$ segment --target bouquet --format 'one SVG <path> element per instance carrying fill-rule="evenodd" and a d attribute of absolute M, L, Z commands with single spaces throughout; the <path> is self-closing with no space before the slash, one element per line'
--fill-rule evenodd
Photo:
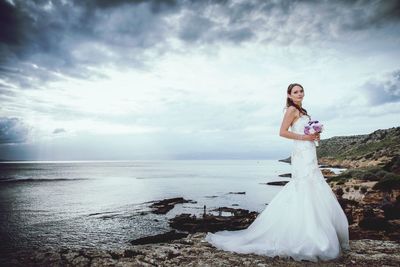
<path fill-rule="evenodd" d="M 317 120 L 311 120 L 308 122 L 308 126 L 307 124 L 304 129 L 304 133 L 307 135 L 309 135 L 317 133 L 321 133 L 323 129 L 323 124 L 319 123 L 319 121 Z M 319 147 L 319 143 L 318 141 L 314 141 L 317 147 L 318 145 Z"/>

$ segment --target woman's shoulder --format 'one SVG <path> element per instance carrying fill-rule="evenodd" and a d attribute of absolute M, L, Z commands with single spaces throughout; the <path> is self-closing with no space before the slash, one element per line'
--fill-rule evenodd
<path fill-rule="evenodd" d="M 292 106 L 287 107 L 284 109 L 286 109 L 286 113 L 299 115 L 299 111 L 296 107 Z"/>

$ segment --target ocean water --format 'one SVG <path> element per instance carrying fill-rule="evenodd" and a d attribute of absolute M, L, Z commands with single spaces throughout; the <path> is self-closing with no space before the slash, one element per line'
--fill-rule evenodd
<path fill-rule="evenodd" d="M 277 175 L 291 172 L 291 165 L 274 160 L 178 160 L 174 161 L 92 161 L 38 162 L 0 162 L 0 251 L 5 252 L 42 247 L 60 248 L 65 247 L 77 248 L 94 247 L 107 249 L 129 247 L 129 240 L 170 230 L 167 220 L 180 213 L 202 214 L 205 204 L 208 213 L 211 209 L 223 206 L 242 208 L 260 212 L 264 209 L 266 204 L 279 192 L 282 187 L 262 184 L 271 181 L 287 181 L 291 178 L 282 178 Z M 158 215 L 150 213 L 141 216 L 141 212 L 150 210 L 146 202 L 181 196 L 196 203 L 177 204 L 167 215 Z M 233 194 L 229 192 L 245 192 L 245 194 Z"/>

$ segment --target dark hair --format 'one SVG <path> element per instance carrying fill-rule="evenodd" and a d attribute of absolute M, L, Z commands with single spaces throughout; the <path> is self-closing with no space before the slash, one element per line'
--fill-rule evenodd
<path fill-rule="evenodd" d="M 301 107 L 296 104 L 288 97 L 287 96 L 286 103 L 286 108 L 290 107 L 288 106 L 293 106 L 297 109 L 299 110 L 300 114 L 303 114 L 307 116 L 311 119 L 307 112 L 307 110 Z M 296 86 L 298 86 L 302 88 L 304 90 L 303 86 L 297 83 L 293 83 L 289 85 L 287 89 L 287 94 L 291 94 L 292 89 Z"/>

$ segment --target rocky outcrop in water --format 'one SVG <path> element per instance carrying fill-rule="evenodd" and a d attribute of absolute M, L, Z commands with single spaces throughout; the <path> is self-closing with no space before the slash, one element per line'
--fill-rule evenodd
<path fill-rule="evenodd" d="M 153 203 L 150 205 L 150 209 L 151 207 L 153 213 L 158 214 L 165 214 L 167 213 L 174 208 L 176 204 L 189 203 L 198 203 L 195 201 L 191 200 L 187 200 L 181 197 L 176 197 L 178 198 L 162 199 L 164 200 L 150 202 L 148 203 Z"/>
<path fill-rule="evenodd" d="M 170 220 L 170 226 L 175 229 L 191 233 L 200 232 L 214 232 L 227 229 L 232 230 L 238 230 L 247 228 L 250 224 L 254 221 L 258 214 L 257 212 L 251 212 L 247 210 L 238 208 L 221 207 L 212 211 L 218 211 L 220 215 L 204 214 L 199 217 L 189 214 L 181 214 L 176 216 Z M 232 214 L 229 216 L 222 216 L 221 213 L 223 212 L 227 212 Z"/>
<path fill-rule="evenodd" d="M 189 234 L 185 233 L 179 233 L 174 230 L 173 230 L 166 233 L 159 234 L 151 236 L 148 236 L 136 239 L 129 242 L 133 245 L 140 245 L 145 244 L 158 243 L 169 242 L 173 240 L 180 239 L 187 236 Z"/>

